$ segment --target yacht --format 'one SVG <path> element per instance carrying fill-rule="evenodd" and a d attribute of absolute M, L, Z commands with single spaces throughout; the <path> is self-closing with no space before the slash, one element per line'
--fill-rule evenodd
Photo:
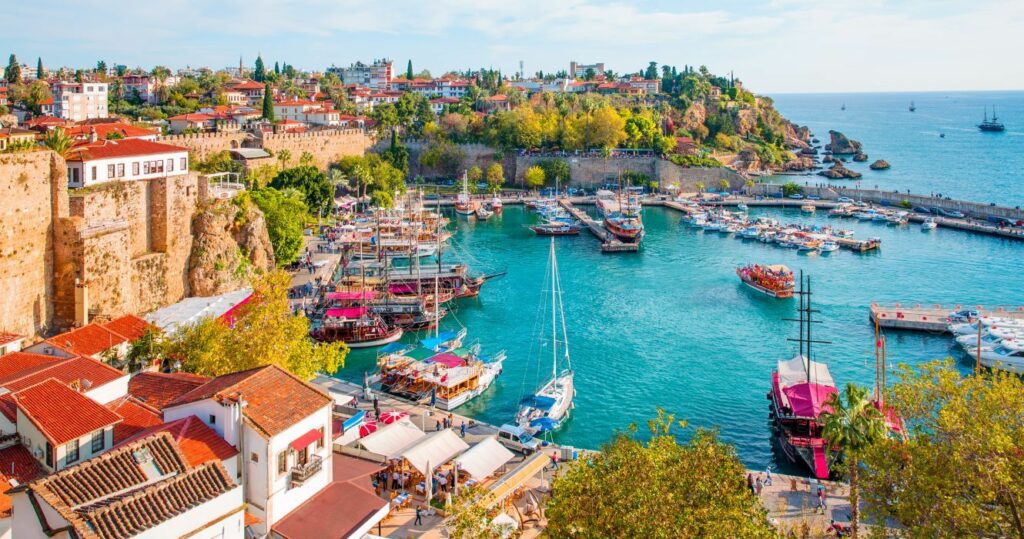
<path fill-rule="evenodd" d="M 987 351 L 983 348 L 980 354 L 980 360 L 982 365 L 989 368 L 1003 370 L 1019 374 L 1024 374 L 1024 343 L 1016 342 L 1004 342 L 991 350 Z M 974 354 L 977 355 L 976 349 Z"/>
<path fill-rule="evenodd" d="M 832 240 L 825 240 L 820 244 L 819 248 L 821 252 L 826 253 L 837 251 L 841 248 L 838 243 Z"/>
<path fill-rule="evenodd" d="M 923 221 L 921 225 L 921 229 L 925 231 L 934 230 L 938 227 L 938 225 L 934 218 L 928 218 Z"/>

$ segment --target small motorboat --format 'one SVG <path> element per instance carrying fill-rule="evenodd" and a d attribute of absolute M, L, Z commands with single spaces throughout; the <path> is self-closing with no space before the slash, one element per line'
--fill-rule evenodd
<path fill-rule="evenodd" d="M 537 236 L 559 236 L 578 235 L 581 229 L 580 225 L 576 224 L 570 224 L 555 222 L 551 222 L 543 224 L 528 226 Z"/>
<path fill-rule="evenodd" d="M 770 265 L 764 266 L 756 264 L 750 264 L 736 268 L 736 273 L 744 284 L 756 291 L 774 298 L 789 298 L 793 296 L 794 286 L 794 276 L 792 271 L 784 265 Z"/>
<path fill-rule="evenodd" d="M 502 213 L 503 204 L 501 198 L 496 195 L 491 201 L 489 207 L 490 210 L 495 213 L 500 214 Z"/>
<path fill-rule="evenodd" d="M 749 208 L 746 204 L 742 203 L 741 203 L 737 205 L 737 209 L 741 211 L 746 212 Z"/>
<path fill-rule="evenodd" d="M 921 230 L 926 231 L 935 230 L 938 226 L 938 225 L 934 218 L 927 218 L 921 225 Z"/>
<path fill-rule="evenodd" d="M 801 211 L 808 213 L 814 213 L 816 210 L 816 205 L 808 203 L 809 204 L 805 204 L 800 207 Z"/>
<path fill-rule="evenodd" d="M 477 219 L 482 220 L 486 220 L 493 216 L 496 213 L 481 206 L 476 208 L 475 213 Z"/>
<path fill-rule="evenodd" d="M 840 245 L 836 242 L 832 240 L 825 240 L 820 244 L 819 249 L 822 253 L 828 253 L 836 251 L 840 249 Z"/>

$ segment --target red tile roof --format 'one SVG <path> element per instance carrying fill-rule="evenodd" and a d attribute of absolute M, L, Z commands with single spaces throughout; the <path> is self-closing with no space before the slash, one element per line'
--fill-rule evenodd
<path fill-rule="evenodd" d="M 202 122 L 216 119 L 216 116 L 211 115 L 202 113 L 189 113 L 171 117 L 167 120 L 175 121 L 179 121 Z"/>
<path fill-rule="evenodd" d="M 115 140 L 106 140 L 74 148 L 69 153 L 68 161 L 81 161 L 121 157 L 127 157 L 186 152 L 188 149 L 177 146 L 134 138 Z"/>
<path fill-rule="evenodd" d="M 129 382 L 128 393 L 154 409 L 161 410 L 174 400 L 209 381 L 207 377 L 185 373 L 173 373 L 141 372 L 132 377 Z"/>
<path fill-rule="evenodd" d="M 69 123 L 68 121 L 57 117 L 46 115 L 40 115 L 24 122 L 25 127 L 42 127 L 63 126 Z"/>
<path fill-rule="evenodd" d="M 89 137 L 94 129 L 99 140 L 108 139 L 111 134 L 116 134 L 126 139 L 129 138 L 153 136 L 160 134 L 155 130 L 147 129 L 120 122 L 105 123 L 75 126 L 66 129 L 65 134 L 72 137 Z"/>
<path fill-rule="evenodd" d="M 240 394 L 249 403 L 244 407 L 246 419 L 267 437 L 277 434 L 301 420 L 332 404 L 334 399 L 314 386 L 297 378 L 274 364 L 218 377 L 192 391 L 183 395 L 167 406 L 172 407 L 211 398 L 221 401 L 236 400 Z"/>
<path fill-rule="evenodd" d="M 223 461 L 238 454 L 238 450 L 221 437 L 211 428 L 204 423 L 195 414 L 171 422 L 158 424 L 144 430 L 118 444 L 131 442 L 161 432 L 167 432 L 174 438 L 186 460 L 190 465 L 197 466 L 204 463 L 214 461 Z"/>
<path fill-rule="evenodd" d="M 102 324 L 105 328 L 115 333 L 124 337 L 129 341 L 133 342 L 143 336 L 147 329 L 155 329 L 157 328 L 143 319 L 137 316 L 129 314 L 114 319 L 109 322 Z"/>
<path fill-rule="evenodd" d="M 73 354 L 88 356 L 93 356 L 115 347 L 127 341 L 127 338 L 108 329 L 103 324 L 94 323 L 57 335 L 46 340 L 47 343 Z"/>
<path fill-rule="evenodd" d="M 11 516 L 12 500 L 5 492 L 12 486 L 11 481 L 15 480 L 20 484 L 30 482 L 44 473 L 38 460 L 34 458 L 26 447 L 20 444 L 16 444 L 0 450 L 0 518 L 6 518 Z"/>
<path fill-rule="evenodd" d="M 259 89 L 261 90 L 266 89 L 264 83 L 257 82 L 253 81 L 246 81 L 238 84 L 227 86 L 233 90 L 241 90 L 245 89 L 254 90 Z"/>
<path fill-rule="evenodd" d="M 16 421 L 16 409 L 12 396 L 16 392 L 52 378 L 70 386 L 87 389 L 93 389 L 126 376 L 122 372 L 96 360 L 76 356 L 72 358 L 60 358 L 55 362 L 36 366 L 10 375 L 0 380 L 0 386 L 10 392 L 0 396 L 0 412 L 12 421 Z"/>
<path fill-rule="evenodd" d="M 0 346 L 8 344 L 17 340 L 24 339 L 25 337 L 21 335 L 13 333 L 5 332 L 0 332 Z"/>
<path fill-rule="evenodd" d="M 113 432 L 113 443 L 118 444 L 153 426 L 161 425 L 163 421 L 162 416 L 155 410 L 129 395 L 106 404 L 107 408 L 123 418 L 122 422 L 115 425 Z"/>
<path fill-rule="evenodd" d="M 17 491 L 30 490 L 56 511 L 74 530 L 74 535 L 85 538 L 128 539 L 168 521 L 237 487 L 220 462 L 213 462 L 194 467 L 189 465 L 171 436 L 166 433 L 159 433 L 109 451 L 100 456 L 15 489 Z M 135 454 L 148 453 L 158 470 L 166 475 L 154 477 L 136 459 Z M 200 527 L 203 522 L 191 522 L 191 526 Z"/>
<path fill-rule="evenodd" d="M 12 397 L 19 411 L 29 419 L 54 446 L 62 445 L 105 427 L 113 425 L 121 421 L 121 417 L 94 401 L 55 379 L 49 379 L 45 381 L 14 393 Z"/>
<path fill-rule="evenodd" d="M 39 369 L 46 366 L 63 360 L 65 358 L 48 355 L 23 352 L 18 351 L 9 353 L 0 357 L 0 380 L 4 380 L 13 375 L 34 372 Z"/>

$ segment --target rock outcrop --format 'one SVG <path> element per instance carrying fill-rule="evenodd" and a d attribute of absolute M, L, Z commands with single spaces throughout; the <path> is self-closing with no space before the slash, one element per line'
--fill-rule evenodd
<path fill-rule="evenodd" d="M 861 152 L 862 146 L 860 142 L 847 138 L 843 133 L 830 129 L 829 134 L 831 139 L 830 143 L 826 144 L 825 149 L 830 151 L 834 154 L 840 154 L 844 155 L 855 154 Z"/>
<path fill-rule="evenodd" d="M 856 179 L 862 176 L 860 173 L 847 169 L 840 161 L 836 160 L 831 168 L 817 173 L 820 175 L 832 179 Z"/>
<path fill-rule="evenodd" d="M 885 170 L 890 168 L 891 166 L 887 161 L 879 159 L 881 160 L 877 160 L 869 165 L 869 168 L 873 170 Z"/>
<path fill-rule="evenodd" d="M 857 152 L 851 159 L 855 162 L 866 162 L 868 159 L 868 155 L 862 152 Z"/>
<path fill-rule="evenodd" d="M 814 159 L 806 156 L 796 156 L 795 158 L 783 164 L 781 170 L 785 172 L 797 172 L 813 170 L 819 167 L 818 166 Z"/>
<path fill-rule="evenodd" d="M 264 215 L 253 205 L 243 209 L 227 201 L 219 201 L 197 214 L 193 220 L 193 248 L 190 256 L 188 277 L 192 296 L 208 296 L 226 293 L 246 286 L 254 273 L 270 270 L 275 264 Z"/>

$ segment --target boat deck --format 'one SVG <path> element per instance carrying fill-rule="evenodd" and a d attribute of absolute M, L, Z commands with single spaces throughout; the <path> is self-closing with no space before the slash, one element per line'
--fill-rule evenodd
<path fill-rule="evenodd" d="M 572 202 L 568 199 L 561 199 L 558 203 L 564 208 L 575 218 L 585 225 L 595 237 L 601 240 L 601 251 L 606 253 L 625 252 L 637 252 L 639 249 L 639 243 L 626 243 L 619 240 L 612 234 L 604 228 L 601 222 L 593 219 L 582 210 L 574 206 Z"/>
<path fill-rule="evenodd" d="M 995 316 L 1020 319 L 1024 319 L 1024 306 L 1018 307 L 995 307 L 985 308 L 981 306 L 964 306 L 920 305 L 906 306 L 898 303 L 890 306 L 875 304 L 870 305 L 869 320 L 873 323 L 877 321 L 880 328 L 922 331 L 944 332 L 948 329 L 946 319 L 950 313 L 967 308 L 976 308 L 982 316 Z"/>

